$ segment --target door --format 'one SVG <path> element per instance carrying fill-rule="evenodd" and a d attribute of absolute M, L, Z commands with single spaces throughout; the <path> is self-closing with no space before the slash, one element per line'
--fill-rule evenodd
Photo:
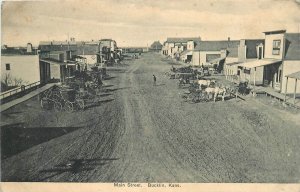
<path fill-rule="evenodd" d="M 259 52 L 258 50 L 259 56 L 258 54 L 258 59 L 262 59 L 263 50 L 262 47 L 259 47 Z"/>
<path fill-rule="evenodd" d="M 279 91 L 282 89 L 280 89 L 281 85 L 280 87 L 281 83 L 282 75 L 282 70 L 280 69 L 278 69 L 274 75 L 274 89 L 275 89 Z"/>

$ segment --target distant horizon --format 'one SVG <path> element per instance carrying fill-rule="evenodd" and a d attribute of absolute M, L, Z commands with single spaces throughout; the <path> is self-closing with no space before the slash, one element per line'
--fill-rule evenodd
<path fill-rule="evenodd" d="M 206 1 L 188 0 L 184 2 L 177 0 L 172 1 L 130 0 L 122 1 L 116 0 L 90 1 L 68 0 L 59 1 L 53 0 L 51 1 L 6 1 L 2 3 L 2 37 L 1 46 L 6 45 L 10 47 L 18 47 L 26 46 L 27 43 L 31 43 L 34 47 L 38 46 L 40 41 L 65 41 L 73 37 L 78 41 L 84 41 L 99 40 L 105 38 L 109 38 L 114 39 L 119 47 L 148 47 L 155 41 L 159 41 L 162 43 L 169 37 L 201 37 L 202 40 L 227 40 L 228 37 L 233 40 L 248 39 L 264 39 L 263 31 L 268 31 L 285 29 L 289 33 L 299 33 L 300 23 L 299 13 L 300 9 L 300 4 L 298 0 L 269 0 L 261 1 L 223 0 L 219 1 L 211 0 Z"/>

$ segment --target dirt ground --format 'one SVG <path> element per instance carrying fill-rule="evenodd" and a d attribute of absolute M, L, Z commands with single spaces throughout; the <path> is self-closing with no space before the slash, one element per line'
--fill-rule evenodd
<path fill-rule="evenodd" d="M 128 61 L 128 65 L 109 72 L 112 78 L 106 81 L 105 90 L 102 95 L 96 103 L 91 103 L 86 110 L 69 113 L 40 110 L 38 99 L 34 98 L 1 114 L 1 130 L 2 154 L 1 171 L 2 181 L 100 182 L 249 182 L 278 182 L 282 183 L 291 182 L 300 182 L 300 118 L 299 113 L 291 113 L 286 110 L 274 107 L 262 99 L 249 98 L 245 101 L 239 99 L 191 104 L 183 101 L 181 95 L 186 90 L 178 88 L 177 81 L 168 79 L 163 73 L 169 70 L 170 66 L 159 54 L 149 53 L 136 60 Z M 157 76 L 157 85 L 153 86 L 153 74 Z"/>

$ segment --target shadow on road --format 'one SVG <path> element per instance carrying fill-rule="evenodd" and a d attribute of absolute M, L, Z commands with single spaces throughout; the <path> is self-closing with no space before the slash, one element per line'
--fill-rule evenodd
<path fill-rule="evenodd" d="M 106 77 L 105 80 L 110 80 L 116 78 L 115 76 L 109 76 L 111 77 Z"/>
<path fill-rule="evenodd" d="M 104 88 L 115 86 L 113 85 L 105 85 L 101 86 Z"/>
<path fill-rule="evenodd" d="M 61 136 L 82 128 L 83 127 L 26 127 L 24 123 L 17 123 L 1 126 L 1 159 L 5 159 L 32 147 L 39 144 Z"/>
<path fill-rule="evenodd" d="M 98 95 L 101 97 L 104 97 L 112 95 L 113 94 L 107 93 L 103 94 Z"/>
<path fill-rule="evenodd" d="M 154 86 L 164 86 L 166 84 L 163 83 L 161 84 L 157 84 Z"/>
<path fill-rule="evenodd" d="M 4 111 L 5 112 L 1 112 L 1 115 L 7 116 L 20 114 L 24 112 L 22 111 L 14 111 L 10 112 Z"/>
<path fill-rule="evenodd" d="M 101 104 L 110 102 L 114 100 L 115 99 L 109 99 L 105 100 L 99 101 L 85 107 L 85 110 L 100 106 Z"/>
<path fill-rule="evenodd" d="M 63 163 L 61 163 L 53 167 L 53 168 L 41 170 L 40 173 L 41 174 L 46 174 L 46 176 L 38 180 L 40 181 L 44 181 L 53 177 L 59 175 L 63 173 L 70 173 L 74 174 L 81 173 L 81 172 L 94 170 L 96 166 L 102 166 L 111 162 L 120 159 L 118 158 L 101 158 L 85 159 L 79 158 L 81 159 L 71 159 L 67 162 Z M 53 173 L 51 174 L 49 176 L 49 173 Z"/>
<path fill-rule="evenodd" d="M 123 87 L 121 88 L 117 88 L 109 89 L 105 89 L 104 92 L 113 92 L 118 90 L 129 89 L 132 87 Z"/>

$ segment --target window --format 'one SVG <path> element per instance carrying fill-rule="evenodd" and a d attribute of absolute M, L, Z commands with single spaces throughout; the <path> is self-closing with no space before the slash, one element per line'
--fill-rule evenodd
<path fill-rule="evenodd" d="M 10 64 L 8 62 L 6 65 L 6 70 L 10 70 Z"/>
<path fill-rule="evenodd" d="M 279 55 L 280 54 L 281 40 L 273 40 L 273 49 L 272 54 L 275 55 Z"/>

